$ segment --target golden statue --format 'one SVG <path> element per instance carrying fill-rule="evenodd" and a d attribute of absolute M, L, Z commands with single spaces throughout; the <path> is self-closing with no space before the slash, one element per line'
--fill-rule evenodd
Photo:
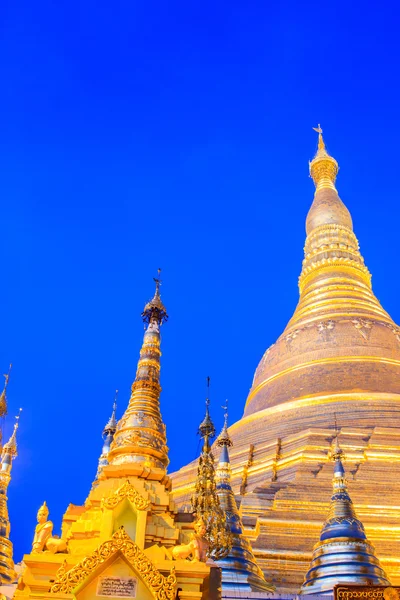
<path fill-rule="evenodd" d="M 206 525 L 202 519 L 199 519 L 195 522 L 194 527 L 195 532 L 191 536 L 191 540 L 188 544 L 184 544 L 177 546 L 172 549 L 172 555 L 175 560 L 191 558 L 193 562 L 207 562 L 207 552 L 209 544 L 205 538 L 206 530 Z"/>
<path fill-rule="evenodd" d="M 35 529 L 35 533 L 32 546 L 32 552 L 39 552 L 48 551 L 54 554 L 58 552 L 62 552 L 67 549 L 67 545 L 65 541 L 57 537 L 52 537 L 53 523 L 48 520 L 49 510 L 45 501 L 38 511 L 37 516 L 38 524 Z"/>
<path fill-rule="evenodd" d="M 51 536 L 53 528 L 53 523 L 48 520 L 49 510 L 45 501 L 39 509 L 37 515 L 37 519 L 38 523 L 36 527 L 32 547 L 32 552 L 41 552 L 45 550 L 46 544 L 48 540 Z"/>

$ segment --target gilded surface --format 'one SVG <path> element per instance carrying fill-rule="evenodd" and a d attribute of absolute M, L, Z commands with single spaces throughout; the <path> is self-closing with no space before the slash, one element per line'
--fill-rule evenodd
<path fill-rule="evenodd" d="M 328 456 L 336 414 L 347 456 L 353 500 L 384 568 L 392 583 L 400 583 L 400 518 L 398 507 L 400 487 L 400 330 L 372 292 L 370 273 L 365 265 L 353 227 L 351 215 L 336 190 L 336 168 L 324 145 L 319 150 L 323 160 L 329 161 L 324 174 L 311 163 L 310 168 L 316 187 L 314 199 L 305 224 L 307 234 L 300 285 L 299 303 L 283 334 L 266 350 L 256 370 L 243 417 L 229 429 L 235 449 L 231 456 L 232 486 L 236 495 L 241 491 L 240 512 L 256 558 L 269 580 L 273 580 L 279 591 L 296 593 L 301 585 L 327 512 L 331 477 Z M 190 494 L 196 466 L 192 463 L 172 475 L 174 498 L 179 505 Z M 281 439 L 280 452 L 276 455 L 277 439 Z"/>
<path fill-rule="evenodd" d="M 150 505 L 149 501 L 144 498 L 139 494 L 134 486 L 127 480 L 120 488 L 110 495 L 102 500 L 102 506 L 108 509 L 114 509 L 120 502 L 126 498 L 131 502 L 136 509 L 141 510 L 146 510 Z"/>
<path fill-rule="evenodd" d="M 72 593 L 77 586 L 82 583 L 100 566 L 117 552 L 121 552 L 132 565 L 149 588 L 154 596 L 157 600 L 174 600 L 176 592 L 176 577 L 173 568 L 166 578 L 157 570 L 153 564 L 140 549 L 130 538 L 122 528 L 115 533 L 111 539 L 101 544 L 96 551 L 69 570 L 65 572 L 65 565 L 58 571 L 56 580 L 51 589 L 51 593 Z"/>

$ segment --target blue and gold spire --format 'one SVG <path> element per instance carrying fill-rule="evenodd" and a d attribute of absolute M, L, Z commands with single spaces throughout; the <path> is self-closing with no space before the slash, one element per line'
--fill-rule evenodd
<path fill-rule="evenodd" d="M 374 548 L 367 539 L 363 525 L 356 515 L 353 504 L 348 492 L 344 469 L 342 461 L 344 454 L 338 443 L 338 436 L 336 436 L 332 457 L 334 461 L 333 492 L 328 517 L 321 531 L 320 540 L 314 547 L 311 564 L 300 592 L 302 594 L 331 594 L 335 584 L 378 585 L 390 586 L 390 582 L 376 557 Z"/>
<path fill-rule="evenodd" d="M 20 413 L 22 409 L 20 409 L 15 422 L 13 432 L 8 442 L 4 445 L 1 456 L 0 481 L 0 583 L 5 584 L 13 582 L 16 576 L 14 567 L 13 556 L 13 545 L 9 538 L 10 534 L 10 524 L 7 503 L 7 491 L 11 478 L 12 461 L 17 455 L 17 445 L 16 436 L 19 424 Z"/>
<path fill-rule="evenodd" d="M 116 416 L 117 402 L 118 394 L 118 390 L 116 390 L 114 399 L 113 408 L 111 416 L 103 430 L 102 437 L 103 435 L 103 444 L 101 456 L 100 455 L 96 477 L 94 482 L 94 486 L 97 483 L 100 477 L 105 466 L 108 465 L 108 456 L 110 449 L 116 430 L 117 425 Z"/>
<path fill-rule="evenodd" d="M 237 507 L 236 502 L 231 486 L 229 449 L 232 445 L 228 430 L 228 413 L 226 404 L 225 408 L 224 425 L 220 434 L 215 444 L 221 448 L 221 452 L 216 472 L 216 485 L 217 493 L 222 510 L 225 512 L 227 525 L 232 537 L 232 547 L 226 556 L 216 561 L 221 570 L 222 584 L 222 589 L 247 592 L 273 592 L 275 588 L 272 584 L 267 583 L 261 570 L 257 564 L 250 544 L 243 532 L 243 527 Z"/>

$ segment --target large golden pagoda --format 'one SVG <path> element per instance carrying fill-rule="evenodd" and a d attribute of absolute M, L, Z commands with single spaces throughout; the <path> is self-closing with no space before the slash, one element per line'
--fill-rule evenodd
<path fill-rule="evenodd" d="M 376 298 L 371 287 L 371 276 L 360 253 L 349 211 L 340 198 L 335 185 L 339 164 L 327 152 L 319 126 L 318 150 L 310 165 L 310 173 L 316 188 L 313 202 L 306 219 L 305 255 L 299 280 L 300 298 L 294 313 L 280 338 L 267 349 L 257 368 L 242 419 L 228 429 L 235 448 L 231 454 L 232 486 L 240 504 L 240 511 L 245 533 L 251 541 L 254 553 L 268 580 L 274 583 L 279 591 L 298 591 L 310 564 L 313 547 L 317 540 L 328 509 L 331 472 L 328 456 L 334 433 L 335 414 L 340 427 L 340 436 L 347 459 L 346 468 L 356 510 L 392 584 L 400 583 L 400 330 Z M 190 464 L 172 476 L 175 501 L 185 503 L 194 480 L 194 465 Z"/>

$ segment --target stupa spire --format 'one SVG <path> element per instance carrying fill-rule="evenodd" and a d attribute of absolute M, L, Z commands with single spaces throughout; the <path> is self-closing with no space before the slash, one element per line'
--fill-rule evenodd
<path fill-rule="evenodd" d="M 245 416 L 298 397 L 299 393 L 305 398 L 317 396 L 333 399 L 336 393 L 377 392 L 381 376 L 387 381 L 395 381 L 393 359 L 398 353 L 399 329 L 374 295 L 371 284 L 371 275 L 364 263 L 354 231 L 350 212 L 340 198 L 335 183 L 338 167 L 336 160 L 328 153 L 320 126 L 318 126 L 318 149 L 310 165 L 310 172 L 315 184 L 315 195 L 306 219 L 306 237 L 302 267 L 299 282 L 300 298 L 293 315 L 277 342 L 267 350 L 257 369 L 246 404 Z M 378 369 L 381 373 L 372 378 L 367 374 Z M 302 383 L 299 387 L 296 374 L 302 372 Z M 398 388 L 394 383 L 390 389 L 397 393 Z"/>
<path fill-rule="evenodd" d="M 215 559 L 225 556 L 229 551 L 232 543 L 230 531 L 227 529 L 225 514 L 221 508 L 216 489 L 214 458 L 211 449 L 210 440 L 215 437 L 215 428 L 209 413 L 209 393 L 210 379 L 208 376 L 207 383 L 206 414 L 203 420 L 199 427 L 199 433 L 203 441 L 203 445 L 201 454 L 199 458 L 195 490 L 191 499 L 192 509 L 197 521 L 201 519 L 205 526 L 206 532 L 204 536 L 208 543 L 208 548 L 207 555 Z"/>
<path fill-rule="evenodd" d="M 118 394 L 118 390 L 116 390 L 115 393 L 112 412 L 111 416 L 104 428 L 102 433 L 103 439 L 103 443 L 102 452 L 99 459 L 98 467 L 94 484 L 96 486 L 105 466 L 108 465 L 108 456 L 110 449 L 116 430 L 117 425 L 116 416 L 117 402 Z"/>
<path fill-rule="evenodd" d="M 225 514 L 227 527 L 231 535 L 232 541 L 231 547 L 227 555 L 216 561 L 221 570 L 222 588 L 236 591 L 251 592 L 273 592 L 275 588 L 272 584 L 267 583 L 263 573 L 256 562 L 250 543 L 243 533 L 243 527 L 231 485 L 231 473 L 229 451 L 232 444 L 228 429 L 228 411 L 227 402 L 224 407 L 224 425 L 220 434 L 217 439 L 216 444 L 221 450 L 219 461 L 216 472 L 216 489 L 221 507 Z"/>
<path fill-rule="evenodd" d="M 16 436 L 19 424 L 19 420 L 22 409 L 19 409 L 19 413 L 16 417 L 12 434 L 7 442 L 3 447 L 1 457 L 0 480 L 0 583 L 5 584 L 12 582 L 15 578 L 15 572 L 13 558 L 13 545 L 9 538 L 11 528 L 9 519 L 7 501 L 7 491 L 11 478 L 12 461 L 17 457 L 17 443 Z"/>
<path fill-rule="evenodd" d="M 333 491 L 328 517 L 321 531 L 320 540 L 314 547 L 311 564 L 300 592 L 302 594 L 318 594 L 331 593 L 335 584 L 379 585 L 386 586 L 391 585 L 376 556 L 374 548 L 367 539 L 363 525 L 357 517 L 353 504 L 348 491 L 343 462 L 344 454 L 339 444 L 337 430 L 331 457 L 334 462 Z"/>
<path fill-rule="evenodd" d="M 136 377 L 132 387 L 132 392 L 128 407 L 118 424 L 108 457 L 109 464 L 115 467 L 119 465 L 136 466 L 138 476 L 145 469 L 157 470 L 160 481 L 165 476 L 166 468 L 169 462 L 165 426 L 161 418 L 159 398 L 161 390 L 160 381 L 160 359 L 161 355 L 160 344 L 160 327 L 168 318 L 166 309 L 161 299 L 160 292 L 161 279 L 159 269 L 158 277 L 154 279 L 156 288 L 153 298 L 145 305 L 142 315 L 146 328 L 137 368 Z M 157 479 L 156 473 L 152 477 Z"/>

